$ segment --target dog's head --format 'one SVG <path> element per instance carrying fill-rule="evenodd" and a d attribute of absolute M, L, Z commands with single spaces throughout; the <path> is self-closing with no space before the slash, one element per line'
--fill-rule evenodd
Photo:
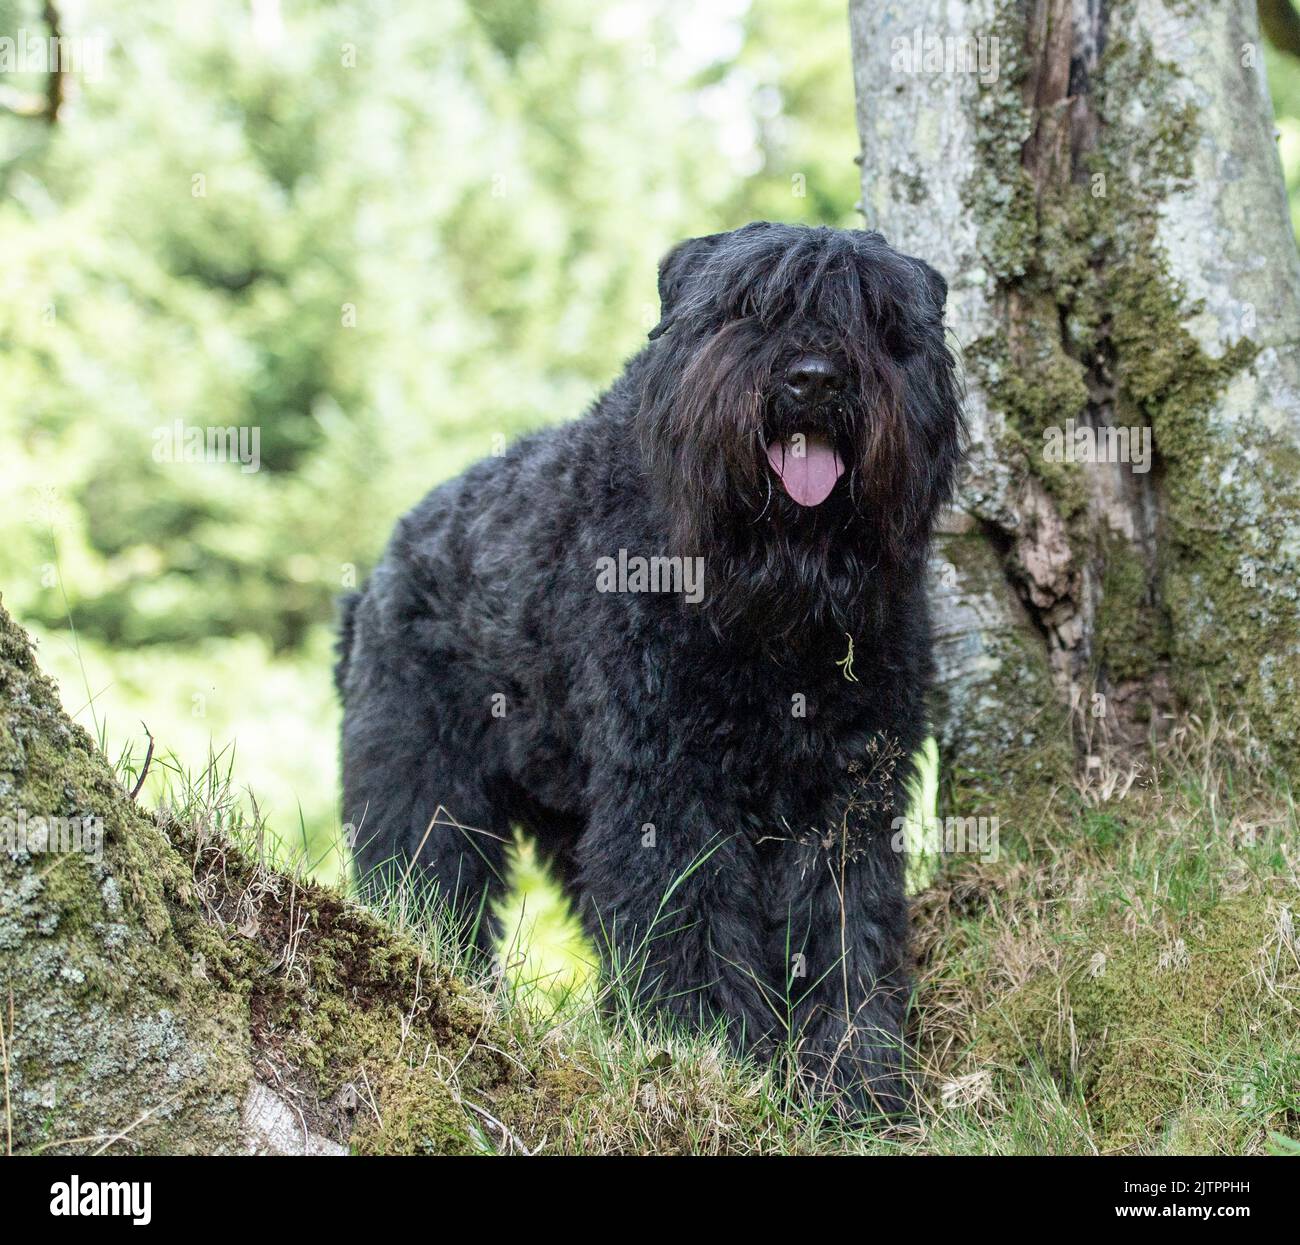
<path fill-rule="evenodd" d="M 832 620 L 843 626 L 869 574 L 919 573 L 935 514 L 950 497 L 962 450 L 963 427 L 957 378 L 942 328 L 946 283 L 934 269 L 891 248 L 878 233 L 755 223 L 735 231 L 686 241 L 669 252 L 659 269 L 662 316 L 646 356 L 639 430 L 646 465 L 671 522 L 677 552 L 722 558 L 722 608 L 733 618 L 754 613 L 755 596 L 766 594 L 759 611 L 769 628 Z"/>

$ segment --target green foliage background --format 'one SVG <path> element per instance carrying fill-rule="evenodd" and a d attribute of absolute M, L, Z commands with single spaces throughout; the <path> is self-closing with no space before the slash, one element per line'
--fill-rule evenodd
<path fill-rule="evenodd" d="M 115 751 L 143 755 L 146 723 L 160 750 L 149 794 L 165 799 L 170 763 L 197 770 L 217 750 L 256 794 L 270 827 L 330 874 L 342 868 L 336 800 L 336 709 L 330 679 L 333 600 L 372 566 L 395 517 L 428 488 L 523 430 L 578 414 L 655 322 L 655 262 L 675 239 L 763 218 L 854 225 L 857 170 L 847 23 L 842 0 L 439 0 L 431 5 L 358 0 L 336 3 L 89 1 L 65 5 L 65 34 L 106 40 L 102 77 L 73 76 L 59 124 L 0 113 L 0 587 L 7 606 L 42 640 L 41 661 L 60 679 L 68 706 Z M 185 425 L 259 428 L 262 469 L 154 461 L 155 431 Z M 1269 53 L 1289 189 L 1300 206 L 1300 62 Z M 0 34 L 43 33 L 39 4 L 0 0 Z M 40 75 L 1 74 L 6 89 L 43 91 Z"/>
<path fill-rule="evenodd" d="M 655 263 L 676 239 L 765 217 L 851 225 L 857 180 L 846 18 L 838 0 L 594 3 L 589 0 L 441 0 L 430 6 L 363 0 L 332 4 L 217 1 L 89 3 L 65 10 L 65 34 L 106 40 L 102 76 L 74 75 L 59 124 L 0 114 L 0 389 L 3 425 L 0 584 L 7 606 L 42 639 L 41 660 L 60 680 L 68 706 L 116 752 L 144 753 L 146 724 L 162 759 L 197 771 L 213 749 L 255 793 L 271 829 L 331 873 L 340 867 L 331 635 L 335 596 L 366 575 L 398 514 L 431 486 L 525 429 L 578 415 L 655 322 Z M 154 461 L 155 431 L 192 425 L 259 428 L 262 467 Z M 39 5 L 0 0 L 0 34 L 44 34 Z M 147 795 L 163 799 L 172 774 L 156 760 Z M 41 92 L 41 76 L 5 73 L 7 87 Z"/>

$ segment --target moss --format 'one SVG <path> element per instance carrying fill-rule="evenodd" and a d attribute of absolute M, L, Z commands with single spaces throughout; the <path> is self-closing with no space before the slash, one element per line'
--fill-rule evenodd
<path fill-rule="evenodd" d="M 1004 626 L 994 627 L 987 619 L 981 636 L 983 665 L 967 680 L 944 680 L 936 697 L 935 720 L 947 724 L 940 753 L 959 760 L 943 769 L 942 815 L 997 816 L 1003 850 L 1017 850 L 1040 820 L 1043 792 L 1070 786 L 1074 771 L 1074 753 L 1068 712 L 1055 695 L 1044 646 L 1038 642 L 1031 622 L 1014 610 Z M 955 566 L 959 583 L 978 601 L 986 583 L 1002 580 L 1003 569 L 993 545 L 979 533 L 941 536 L 938 547 L 942 556 Z"/>
<path fill-rule="evenodd" d="M 1206 408 L 1219 396 L 1230 379 L 1254 360 L 1258 348 L 1244 338 L 1216 358 L 1207 355 L 1185 329 L 1184 321 L 1201 310 L 1200 305 L 1187 305 L 1180 290 L 1170 289 L 1167 278 L 1159 285 L 1152 280 L 1161 277 L 1152 259 L 1121 267 L 1108 280 L 1108 302 L 1112 309 L 1111 336 L 1118 359 L 1117 376 L 1130 411 L 1149 420 L 1162 456 L 1170 466 L 1198 460 L 1214 443 L 1204 417 Z M 1150 257 L 1157 243 L 1149 236 L 1145 249 Z"/>
<path fill-rule="evenodd" d="M 1087 506 L 1087 493 L 1076 465 L 1050 461 L 1044 452 L 1044 430 L 1061 427 L 1066 419 L 1082 416 L 1088 400 L 1083 367 L 1066 353 L 1056 335 L 1036 332 L 1013 352 L 1002 334 L 975 340 L 964 354 L 967 366 L 978 376 L 983 392 L 995 395 L 997 407 L 1005 422 L 999 444 L 1002 458 L 1016 462 L 1028 473 L 1038 478 L 1057 502 L 1061 515 L 1067 519 L 1080 517 Z"/>
<path fill-rule="evenodd" d="M 1102 541 L 1103 575 L 1095 625 L 1096 631 L 1095 658 L 1109 685 L 1148 678 L 1169 658 L 1169 640 L 1166 617 L 1156 604 L 1147 567 L 1133 546 L 1122 540 L 1112 537 Z"/>
<path fill-rule="evenodd" d="M 1027 71 L 1024 55 L 1025 16 L 1015 0 L 998 0 L 990 27 L 999 37 L 999 70 L 996 80 L 972 95 L 973 129 L 977 150 L 973 176 L 963 188 L 963 197 L 972 218 L 980 223 L 980 252 L 992 276 L 1003 286 L 1024 278 L 1026 261 L 1034 254 L 1037 231 L 1035 187 L 1022 166 L 1021 152 L 1031 130 L 1031 118 L 1021 96 Z"/>
<path fill-rule="evenodd" d="M 982 1016 L 976 1027 L 977 1059 L 1005 1067 L 1017 1065 L 1028 1056 L 1039 1055 L 1057 1078 L 1081 1091 L 1092 1123 L 1105 1149 L 1124 1149 L 1146 1142 L 1186 1112 L 1194 1113 L 1209 1070 L 1233 1066 L 1252 1050 L 1263 1050 L 1270 1038 L 1284 1044 L 1295 1028 L 1286 1003 L 1264 990 L 1257 974 L 1262 951 L 1276 934 L 1278 911 L 1265 898 L 1254 896 L 1225 902 L 1163 931 L 1148 930 L 1133 937 L 1112 926 L 1075 928 L 1062 972 L 1040 972 Z"/>
<path fill-rule="evenodd" d="M 1249 402 L 1249 381 L 1238 398 L 1227 393 L 1256 358 L 1257 347 L 1245 337 L 1216 357 L 1206 355 L 1184 327 L 1184 320 L 1200 310 L 1159 296 L 1148 264 L 1136 263 L 1116 275 L 1113 334 L 1122 364 L 1118 371 L 1124 408 L 1151 425 L 1163 473 L 1165 522 L 1158 591 L 1167 613 L 1175 688 L 1187 702 L 1201 699 L 1205 679 L 1219 686 L 1226 706 L 1243 709 L 1277 750 L 1279 760 L 1295 764 L 1300 725 L 1295 649 L 1297 558 L 1276 539 L 1285 516 L 1300 513 L 1300 463 L 1293 447 L 1278 443 L 1261 427 L 1242 421 L 1230 434 L 1239 444 L 1232 461 L 1223 457 L 1224 429 L 1211 423 L 1216 404 L 1230 408 Z"/>
<path fill-rule="evenodd" d="M 1295 448 L 1272 440 L 1260 423 L 1235 417 L 1251 400 L 1250 370 L 1259 348 L 1245 336 L 1216 355 L 1207 354 L 1186 327 L 1202 311 L 1169 275 L 1156 239 L 1156 203 L 1143 198 L 1192 175 L 1190 156 L 1199 121 L 1194 104 L 1175 108 L 1166 103 L 1177 69 L 1156 62 L 1149 49 L 1117 41 L 1107 54 L 1100 98 L 1143 101 L 1140 128 L 1116 106 L 1103 109 L 1105 143 L 1096 160 L 1108 173 L 1124 229 L 1114 231 L 1118 251 L 1107 266 L 1103 297 L 1110 312 L 1109 332 L 1118 392 L 1118 422 L 1150 424 L 1159 461 L 1165 524 L 1155 596 L 1164 612 L 1175 690 L 1188 702 L 1200 701 L 1206 677 L 1220 688 L 1226 706 L 1243 709 L 1273 743 L 1281 760 L 1296 761 L 1300 722 L 1294 641 L 1297 606 L 1295 554 L 1281 547 L 1269 525 L 1300 511 Z M 1122 175 L 1136 148 L 1142 151 L 1142 178 Z M 1107 622 L 1116 631 L 1130 631 L 1110 611 Z M 1232 461 L 1224 461 L 1224 443 L 1236 444 Z M 1124 584 L 1125 595 L 1136 600 L 1132 583 Z"/>
<path fill-rule="evenodd" d="M 480 1131 L 471 1122 L 464 1108 L 455 1101 L 449 1088 L 440 1080 L 421 1069 L 406 1066 L 386 1079 L 376 1113 L 363 1113 L 353 1137 L 354 1152 L 361 1154 L 473 1154 L 488 1151 L 492 1145 L 486 1136 L 487 1124 Z"/>
<path fill-rule="evenodd" d="M 1123 395 L 1130 409 L 1139 411 L 1150 421 L 1165 472 L 1166 542 L 1162 552 L 1160 596 L 1167 605 L 1177 690 L 1188 700 L 1198 700 L 1207 677 L 1224 693 L 1225 703 L 1244 710 L 1277 749 L 1280 760 L 1296 761 L 1300 721 L 1295 650 L 1295 625 L 1300 599 L 1296 589 L 1297 557 L 1276 539 L 1283 517 L 1300 513 L 1300 462 L 1293 447 L 1275 442 L 1264 428 L 1242 423 L 1234 434 L 1241 441 L 1235 462 L 1223 460 L 1222 431 L 1209 423 L 1211 405 L 1253 361 L 1258 349 L 1244 338 L 1217 358 L 1206 357 L 1171 310 L 1152 296 L 1139 270 L 1126 274 L 1114 332 L 1124 346 Z M 1250 401 L 1245 393 L 1238 399 L 1223 399 L 1229 406 Z"/>

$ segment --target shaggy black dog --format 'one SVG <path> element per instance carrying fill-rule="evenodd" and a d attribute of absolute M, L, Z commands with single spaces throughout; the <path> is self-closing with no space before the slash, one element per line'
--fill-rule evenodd
<path fill-rule="evenodd" d="M 904 786 L 927 728 L 923 702 L 931 674 L 923 573 L 933 519 L 949 497 L 963 439 L 959 398 L 942 325 L 946 286 L 937 272 L 870 233 L 760 223 L 676 246 L 659 269 L 662 317 L 649 342 L 583 419 L 529 436 L 436 489 L 402 520 L 366 588 L 346 603 L 338 679 L 344 702 L 344 807 L 362 873 L 425 879 L 486 951 L 513 825 L 523 825 L 551 860 L 596 943 L 639 1001 L 680 1019 L 724 1027 L 736 1045 L 766 1053 L 795 1048 L 801 1069 L 858 1110 L 895 1112 L 905 1104 L 900 1041 L 908 988 L 903 862 L 894 821 L 905 813 Z"/>

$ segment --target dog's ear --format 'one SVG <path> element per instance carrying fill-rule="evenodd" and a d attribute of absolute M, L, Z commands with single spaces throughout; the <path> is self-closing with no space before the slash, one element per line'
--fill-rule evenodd
<path fill-rule="evenodd" d="M 948 287 L 944 277 L 926 262 L 913 258 L 919 276 L 917 302 L 928 328 L 919 346 L 908 358 L 908 401 L 914 433 L 920 438 L 915 447 L 914 477 L 909 494 L 909 505 L 898 508 L 896 515 L 895 548 L 901 550 L 912 547 L 929 532 L 939 510 L 951 500 L 955 490 L 957 474 L 964 455 L 966 438 L 962 384 L 957 361 L 949 346 L 943 324 Z"/>
<path fill-rule="evenodd" d="M 940 318 L 942 318 L 946 304 L 948 288 L 945 278 L 934 268 L 923 260 L 913 258 L 912 262 L 919 268 L 924 288 Z"/>
<path fill-rule="evenodd" d="M 658 272 L 658 290 L 661 306 L 660 322 L 648 334 L 652 341 L 671 328 L 671 320 L 682 293 L 689 281 L 703 266 L 708 257 L 725 234 L 715 234 L 685 240 L 670 249 L 660 262 Z"/>

